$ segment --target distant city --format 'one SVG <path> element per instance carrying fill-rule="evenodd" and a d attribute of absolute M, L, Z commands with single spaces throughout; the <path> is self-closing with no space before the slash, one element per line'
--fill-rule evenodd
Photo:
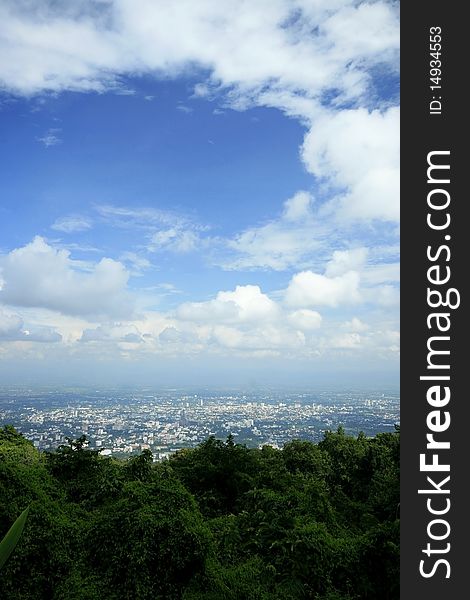
<path fill-rule="evenodd" d="M 212 435 L 222 440 L 232 433 L 236 442 L 252 447 L 267 445 L 279 448 L 292 439 L 320 441 L 327 430 L 336 430 L 341 424 L 347 433 L 355 435 L 362 431 L 367 436 L 394 430 L 394 426 L 399 423 L 399 395 L 396 390 L 356 391 L 299 391 L 293 392 L 264 390 L 250 391 L 163 389 L 142 388 L 137 390 L 119 389 L 33 389 L 6 387 L 0 389 L 0 426 L 11 424 L 41 450 L 54 450 L 68 438 L 76 438 L 83 434 L 87 436 L 89 447 L 99 449 L 102 455 L 125 457 L 148 449 L 152 451 L 155 460 L 163 460 L 178 449 L 195 446 Z"/>

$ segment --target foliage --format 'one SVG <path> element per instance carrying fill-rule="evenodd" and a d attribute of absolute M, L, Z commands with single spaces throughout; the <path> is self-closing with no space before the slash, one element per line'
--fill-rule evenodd
<path fill-rule="evenodd" d="M 398 598 L 399 532 L 399 432 L 379 434 L 372 438 L 347 436 L 342 429 L 327 433 L 319 444 L 294 439 L 280 450 L 267 446 L 254 450 L 235 443 L 231 435 L 225 442 L 212 437 L 193 449 L 181 450 L 164 463 L 154 463 L 149 449 L 123 462 L 103 456 L 88 447 L 85 436 L 72 440 L 52 453 L 40 453 L 10 426 L 0 430 L 0 539 L 27 504 L 31 510 L 21 538 L 0 574 L 0 596 L 14 600 L 269 600 L 365 600 Z"/>
<path fill-rule="evenodd" d="M 28 506 L 15 521 L 3 539 L 0 543 L 0 569 L 1 569 L 10 555 L 13 551 L 17 544 L 24 528 L 29 510 Z"/>

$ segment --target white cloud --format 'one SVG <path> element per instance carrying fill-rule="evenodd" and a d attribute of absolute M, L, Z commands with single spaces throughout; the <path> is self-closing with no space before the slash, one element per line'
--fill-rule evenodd
<path fill-rule="evenodd" d="M 338 220 L 372 220 L 399 221 L 399 110 L 395 106 L 382 112 L 378 110 L 370 111 L 364 108 L 336 111 L 321 111 L 318 117 L 313 120 L 311 128 L 305 137 L 302 152 L 302 157 L 309 171 L 318 177 L 326 178 L 331 184 L 339 189 L 336 196 L 327 207 L 334 212 Z"/>
<path fill-rule="evenodd" d="M 236 322 L 243 323 L 271 319 L 275 318 L 278 314 L 278 306 L 267 295 L 263 294 L 258 286 L 247 285 L 245 286 L 236 286 L 235 291 L 222 291 L 218 293 L 215 299 L 204 302 L 182 304 L 177 311 L 177 317 L 183 320 L 213 322 Z"/>
<path fill-rule="evenodd" d="M 245 330 L 224 325 L 217 325 L 213 328 L 209 342 L 215 343 L 222 350 L 229 350 L 249 356 L 254 352 L 275 350 L 279 354 L 293 350 L 301 350 L 305 345 L 305 337 L 302 332 L 294 330 L 271 323 L 266 324 Z"/>
<path fill-rule="evenodd" d="M 360 57 L 364 60 L 370 59 L 374 60 L 378 55 L 386 58 L 388 53 L 397 48 L 398 38 L 397 21 L 392 15 L 390 5 L 382 2 L 357 4 L 349 1 L 340 1 L 334 6 L 328 1 L 330 9 L 338 8 L 337 12 L 332 12 L 323 24 L 323 30 L 329 39 L 335 40 L 335 52 L 344 57 Z M 362 34 L 367 31 L 367 35 Z"/>
<path fill-rule="evenodd" d="M 223 253 L 219 264 L 226 269 L 252 269 L 259 268 L 281 270 L 298 267 L 300 263 L 322 248 L 326 231 L 316 222 L 312 208 L 312 200 L 311 195 L 304 191 L 300 191 L 284 203 L 282 213 L 279 217 L 259 226 L 247 229 L 226 242 L 226 248 L 228 252 Z"/>
<path fill-rule="evenodd" d="M 214 328 L 211 338 L 211 341 L 224 348 L 235 349 L 242 349 L 247 347 L 248 340 L 245 333 L 233 327 L 219 326 Z M 257 342 L 254 347 L 258 348 L 263 344 Z M 253 340 L 253 335 L 252 333 L 251 341 Z M 251 347 L 254 345 L 251 342 Z"/>
<path fill-rule="evenodd" d="M 185 253 L 193 251 L 199 248 L 202 243 L 202 240 L 197 232 L 181 228 L 175 228 L 177 227 L 155 232 L 151 237 L 147 247 L 150 252 L 157 252 L 162 250 L 171 251 L 178 253 Z"/>
<path fill-rule="evenodd" d="M 370 244 L 383 233 L 379 228 L 376 234 L 373 230 L 365 230 L 358 227 L 344 230 L 352 239 L 343 237 L 339 228 L 330 220 L 326 219 L 322 208 L 314 205 L 312 195 L 302 190 L 284 202 L 282 212 L 280 216 L 265 223 L 245 230 L 228 240 L 218 240 L 218 251 L 214 263 L 228 270 L 261 269 L 281 270 L 322 267 L 328 254 L 333 253 L 325 268 L 325 276 L 332 277 L 342 275 L 349 271 L 356 271 L 364 275 L 363 282 L 371 285 L 399 280 L 399 262 L 386 262 L 396 260 L 397 246 L 380 246 L 364 247 L 364 236 Z M 352 246 L 344 250 L 331 250 L 344 245 Z"/>
<path fill-rule="evenodd" d="M 398 307 L 400 299 L 400 295 L 399 290 L 396 286 L 385 284 L 387 285 L 380 285 L 370 289 L 368 293 L 369 299 L 372 302 L 374 302 L 381 306 L 385 308 L 389 308 Z"/>
<path fill-rule="evenodd" d="M 361 336 L 357 333 L 347 333 L 345 334 L 335 335 L 329 339 L 325 345 L 330 348 L 339 349 L 356 349 L 360 347 L 362 342 Z"/>
<path fill-rule="evenodd" d="M 335 309 L 330 305 L 325 317 L 304 305 L 294 310 L 273 300 L 256 285 L 238 286 L 233 291 L 220 291 L 210 301 L 195 303 L 182 303 L 173 313 L 164 313 L 153 310 L 142 311 L 138 320 L 110 321 L 108 317 L 88 316 L 88 320 L 57 314 L 53 315 L 47 310 L 33 307 L 21 308 L 22 313 L 27 316 L 28 326 L 24 325 L 23 319 L 11 309 L 0 310 L 0 352 L 5 353 L 15 346 L 10 341 L 59 341 L 62 334 L 61 347 L 65 356 L 111 360 L 119 357 L 134 361 L 149 360 L 156 356 L 167 357 L 232 357 L 260 359 L 270 356 L 299 359 L 334 360 L 344 352 L 365 358 L 379 356 L 385 360 L 398 352 L 398 341 L 392 320 L 376 311 L 372 322 L 367 325 L 354 315 L 349 321 L 341 321 L 348 305 Z M 295 301 L 311 303 L 312 295 L 309 287 L 303 298 L 296 296 Z M 321 277 L 331 279 L 336 286 L 343 276 L 333 278 Z M 43 327 L 54 320 L 54 327 Z M 320 301 L 331 303 L 332 297 Z"/>
<path fill-rule="evenodd" d="M 357 317 L 353 317 L 350 321 L 343 323 L 343 327 L 351 332 L 354 332 L 359 333 L 367 331 L 369 329 L 368 325 L 364 323 L 359 319 Z"/>
<path fill-rule="evenodd" d="M 320 313 L 307 309 L 300 309 L 288 314 L 287 318 L 289 323 L 298 329 L 305 331 L 313 330 L 317 329 L 321 326 L 322 320 Z"/>
<path fill-rule="evenodd" d="M 159 340 L 164 343 L 172 343 L 179 342 L 183 341 L 184 335 L 179 330 L 172 326 L 165 328 L 159 335 Z"/>
<path fill-rule="evenodd" d="M 275 0 L 254 0 L 246 4 L 235 0 L 194 2 L 190 0 L 168 3 L 161 0 L 112 0 L 98 4 L 84 0 L 74 7 L 66 3 L 39 2 L 34 6 L 21 2 L 4 2 L 1 9 L 2 37 L 1 53 L 4 58 L 0 75 L 7 89 L 28 95 L 46 90 L 60 91 L 66 89 L 99 91 L 116 88 L 118 77 L 123 74 L 160 72 L 174 74 L 180 72 L 190 63 L 212 69 L 212 81 L 228 86 L 236 85 L 243 93 L 252 95 L 266 84 L 275 89 L 300 90 L 317 96 L 330 87 L 346 92 L 362 93 L 367 83 L 365 68 L 374 63 L 391 62 L 391 54 L 397 51 L 399 42 L 397 9 L 392 3 L 378 2 L 355 6 L 347 0 L 340 3 Z"/>
<path fill-rule="evenodd" d="M 363 281 L 369 285 L 377 285 L 381 283 L 385 283 L 400 282 L 400 265 L 397 261 L 392 263 L 380 263 L 367 266 L 363 273 Z"/>
<path fill-rule="evenodd" d="M 284 209 L 283 218 L 287 221 L 293 221 L 295 222 L 307 218 L 311 218 L 312 214 L 311 210 L 312 196 L 307 192 L 303 191 L 299 191 L 291 198 L 284 203 Z"/>
<path fill-rule="evenodd" d="M 350 271 L 361 271 L 366 261 L 368 253 L 368 248 L 360 247 L 349 250 L 340 251 L 338 250 L 333 252 L 332 259 L 327 263 L 325 273 L 326 277 L 335 277 L 343 275 Z"/>
<path fill-rule="evenodd" d="M 23 247 L 14 250 L 0 258 L 0 269 L 3 282 L 0 291 L 0 301 L 14 306 L 40 307 L 72 315 L 95 315 L 106 314 L 120 316 L 129 316 L 132 312 L 132 303 L 126 291 L 129 274 L 121 263 L 105 257 L 94 265 L 89 273 L 78 268 L 80 264 L 70 258 L 70 253 L 66 250 L 58 250 L 46 243 L 44 239 L 38 236 L 32 242 Z"/>
<path fill-rule="evenodd" d="M 359 290 L 359 274 L 355 271 L 349 271 L 337 277 L 330 277 L 318 274 L 311 271 L 303 271 L 293 276 L 285 293 L 285 301 L 287 305 L 292 306 L 306 307 L 325 306 L 336 307 L 343 304 L 349 304 L 359 302 L 361 298 Z"/>
<path fill-rule="evenodd" d="M 272 222 L 262 226 L 248 229 L 227 242 L 230 258 L 221 261 L 223 268 L 239 270 L 257 268 L 284 270 L 297 266 L 301 260 L 310 254 L 321 246 L 320 242 L 312 236 L 312 231 L 305 227 L 293 228 L 287 228 L 278 222 Z"/>
<path fill-rule="evenodd" d="M 52 229 L 66 233 L 71 233 L 85 231 L 91 228 L 92 224 L 91 220 L 87 217 L 80 215 L 70 215 L 58 218 L 51 226 Z"/>
<path fill-rule="evenodd" d="M 129 264 L 133 275 L 141 275 L 144 271 L 148 269 L 152 266 L 149 260 L 142 256 L 134 252 L 125 251 L 121 254 L 119 258 L 121 262 Z"/>
<path fill-rule="evenodd" d="M 390 329 L 381 330 L 375 331 L 371 339 L 371 343 L 377 348 L 381 350 L 396 353 L 400 352 L 400 335 L 399 331 Z"/>

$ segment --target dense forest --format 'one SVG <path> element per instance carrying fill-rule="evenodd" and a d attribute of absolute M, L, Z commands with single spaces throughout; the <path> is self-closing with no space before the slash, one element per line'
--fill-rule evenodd
<path fill-rule="evenodd" d="M 193 449 L 180 450 L 167 461 L 154 464 L 150 450 L 124 461 L 100 456 L 100 452 L 88 448 L 84 435 L 50 453 L 40 452 L 11 426 L 0 429 L 0 540 L 24 508 L 30 507 L 25 528 L 13 553 L 0 572 L 0 598 L 7 600 L 283 600 L 310 599 L 333 600 L 374 599 L 389 600 L 399 598 L 399 430 L 369 438 L 347 436 L 342 429 L 327 433 L 319 444 L 294 439 L 280 450 L 267 446 L 254 450 L 236 443 L 230 435 L 225 442 L 212 437 Z"/>

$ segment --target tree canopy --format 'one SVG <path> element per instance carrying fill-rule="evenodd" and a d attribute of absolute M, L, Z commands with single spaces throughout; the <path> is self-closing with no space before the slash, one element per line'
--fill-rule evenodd
<path fill-rule="evenodd" d="M 101 456 L 98 451 L 88 448 L 86 437 L 70 440 L 50 454 L 37 451 L 32 444 L 10 426 L 0 429 L 0 540 L 20 514 L 29 505 L 29 517 L 17 546 L 0 572 L 0 597 L 15 600 L 269 600 L 315 599 L 320 600 L 392 600 L 399 597 L 399 431 L 379 434 L 372 438 L 347 436 L 342 429 L 327 433 L 319 444 L 294 439 L 279 450 L 268 446 L 255 450 L 236 443 L 231 435 L 224 441 L 211 437 L 193 449 L 180 450 L 162 463 L 155 463 L 149 449 L 125 461 Z"/>

